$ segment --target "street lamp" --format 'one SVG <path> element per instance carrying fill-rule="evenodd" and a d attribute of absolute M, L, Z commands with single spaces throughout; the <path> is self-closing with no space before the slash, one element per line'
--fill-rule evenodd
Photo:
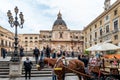
<path fill-rule="evenodd" d="M 19 9 L 17 7 L 17 5 L 14 10 L 15 12 L 15 21 L 10 10 L 8 10 L 7 15 L 9 20 L 8 21 L 11 27 L 15 27 L 15 35 L 14 40 L 15 38 L 14 47 L 14 51 L 13 55 L 11 59 L 11 61 L 16 62 L 20 61 L 19 60 L 18 49 L 18 42 L 17 29 L 18 25 L 20 28 L 24 28 L 23 27 L 24 20 L 23 15 L 21 11 L 19 15 L 20 21 L 21 22 L 18 22 L 18 18 L 17 15 L 19 11 Z"/>

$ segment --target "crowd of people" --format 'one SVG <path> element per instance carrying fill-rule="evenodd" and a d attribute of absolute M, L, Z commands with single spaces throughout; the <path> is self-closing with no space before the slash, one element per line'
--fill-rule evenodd
<path fill-rule="evenodd" d="M 45 57 L 51 58 L 49 57 L 54 58 L 58 58 L 62 56 L 64 56 L 71 57 L 69 56 L 74 57 L 75 54 L 74 51 L 70 52 L 62 50 L 51 49 L 47 44 L 46 48 L 45 45 L 41 51 L 36 47 L 35 48 L 33 51 L 33 55 L 35 58 L 36 64 L 37 64 L 39 59 L 43 59 Z"/>

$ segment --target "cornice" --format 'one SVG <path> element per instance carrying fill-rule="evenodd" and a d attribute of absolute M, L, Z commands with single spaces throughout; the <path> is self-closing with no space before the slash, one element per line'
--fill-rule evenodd
<path fill-rule="evenodd" d="M 114 7 L 115 8 L 119 3 L 120 5 L 120 0 L 118 0 L 114 3 L 113 3 L 109 9 L 104 11 L 105 12 L 103 12 L 96 18 L 82 30 L 84 31 L 85 30 L 90 26 L 96 22 L 101 18 L 111 11 L 111 9 L 112 11 Z"/>

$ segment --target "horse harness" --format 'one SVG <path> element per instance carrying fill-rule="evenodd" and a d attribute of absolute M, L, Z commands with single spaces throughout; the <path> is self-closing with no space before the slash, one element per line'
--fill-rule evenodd
<path fill-rule="evenodd" d="M 62 57 L 61 57 L 59 58 L 58 58 L 53 68 L 55 69 L 53 70 L 63 70 L 63 68 L 61 67 L 57 67 L 57 66 L 60 61 L 62 61 L 64 69 L 65 67 L 64 66 L 68 67 L 67 66 L 69 65 L 69 61 Z M 64 70 L 65 72 L 65 69 Z"/>

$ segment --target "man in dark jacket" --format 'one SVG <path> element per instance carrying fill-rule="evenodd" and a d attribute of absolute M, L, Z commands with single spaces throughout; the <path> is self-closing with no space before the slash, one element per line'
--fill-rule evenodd
<path fill-rule="evenodd" d="M 39 50 L 36 46 L 33 52 L 33 54 L 35 57 L 36 64 L 37 64 L 40 53 L 40 51 Z"/>
<path fill-rule="evenodd" d="M 5 59 L 7 52 L 8 51 L 4 48 L 2 48 L 2 55 L 3 59 Z"/>
<path fill-rule="evenodd" d="M 30 80 L 31 76 L 31 72 L 32 66 L 33 65 L 31 61 L 30 61 L 28 57 L 26 57 L 26 61 L 24 61 L 24 65 L 25 73 L 25 79 L 27 80 L 27 74 L 29 74 L 29 80 Z"/>
<path fill-rule="evenodd" d="M 46 51 L 46 57 L 50 58 L 51 49 L 47 44 Z"/>

